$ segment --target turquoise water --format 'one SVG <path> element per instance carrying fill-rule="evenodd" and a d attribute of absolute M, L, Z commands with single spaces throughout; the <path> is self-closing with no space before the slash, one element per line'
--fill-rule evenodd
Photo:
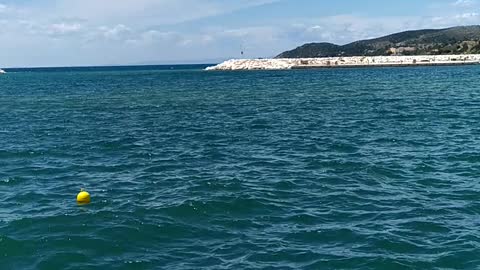
<path fill-rule="evenodd" d="M 464 67 L 438 67 L 246 72 L 204 72 L 197 67 L 165 68 L 110 68 L 15 70 L 0 78 L 0 269 L 478 269 L 480 265 L 480 101 L 479 66 Z M 83 186 L 92 194 L 92 204 L 78 207 L 74 198 Z"/>

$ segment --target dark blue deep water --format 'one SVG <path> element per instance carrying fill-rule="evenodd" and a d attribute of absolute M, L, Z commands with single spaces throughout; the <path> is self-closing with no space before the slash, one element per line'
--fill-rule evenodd
<path fill-rule="evenodd" d="M 0 78 L 0 269 L 478 269 L 480 264 L 480 66 L 244 72 L 206 72 L 197 67 L 170 67 L 13 70 Z M 92 194 L 92 204 L 78 207 L 75 198 L 82 187 Z"/>

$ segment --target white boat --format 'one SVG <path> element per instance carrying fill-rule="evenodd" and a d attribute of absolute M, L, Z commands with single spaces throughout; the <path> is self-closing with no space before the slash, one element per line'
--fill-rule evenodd
<path fill-rule="evenodd" d="M 6 74 L 6 72 L 4 70 L 0 69 L 0 74 Z"/>

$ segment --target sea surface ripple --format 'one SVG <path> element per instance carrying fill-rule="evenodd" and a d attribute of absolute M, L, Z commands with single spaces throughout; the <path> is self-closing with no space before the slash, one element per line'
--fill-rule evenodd
<path fill-rule="evenodd" d="M 205 72 L 198 69 L 170 69 L 158 68 L 16 70 L 0 77 L 0 269 L 478 269 L 480 265 L 480 112 L 480 66 L 464 67 L 439 67 L 243 72 Z M 74 198 L 82 186 L 92 194 L 92 204 L 80 208 Z"/>

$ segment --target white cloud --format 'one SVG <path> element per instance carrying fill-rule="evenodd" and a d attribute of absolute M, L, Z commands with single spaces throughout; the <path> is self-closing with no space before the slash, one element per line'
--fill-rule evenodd
<path fill-rule="evenodd" d="M 0 15 L 2 16 L 2 20 L 4 18 L 12 18 L 21 15 L 23 11 L 20 9 L 19 9 L 12 5 L 8 5 L 1 3 L 0 4 Z"/>
<path fill-rule="evenodd" d="M 103 37 L 107 39 L 116 40 L 123 40 L 130 36 L 133 32 L 132 29 L 122 24 L 118 24 L 118 25 L 111 27 L 104 26 L 98 28 L 102 33 Z"/>
<path fill-rule="evenodd" d="M 74 23 L 60 22 L 62 23 L 57 23 L 49 25 L 46 30 L 47 34 L 56 36 L 59 35 L 66 35 L 71 34 L 78 33 L 82 31 L 84 27 L 79 23 Z"/>
<path fill-rule="evenodd" d="M 461 7 L 469 7 L 474 5 L 475 3 L 475 1 L 473 0 L 457 0 L 451 4 L 454 6 Z"/>
<path fill-rule="evenodd" d="M 223 14 L 237 10 L 274 2 L 279 0 L 238 0 L 234 1 L 214 0 L 114 0 L 58 0 L 55 5 L 49 11 L 56 14 L 62 14 L 63 16 L 86 19 L 90 22 L 107 23 L 115 23 L 120 24 L 129 21 L 136 25 L 167 24 L 172 24 Z"/>
<path fill-rule="evenodd" d="M 458 19 L 470 19 L 475 18 L 479 16 L 479 13 L 473 12 L 468 12 L 470 13 L 465 13 L 456 15 L 455 18 Z"/>

